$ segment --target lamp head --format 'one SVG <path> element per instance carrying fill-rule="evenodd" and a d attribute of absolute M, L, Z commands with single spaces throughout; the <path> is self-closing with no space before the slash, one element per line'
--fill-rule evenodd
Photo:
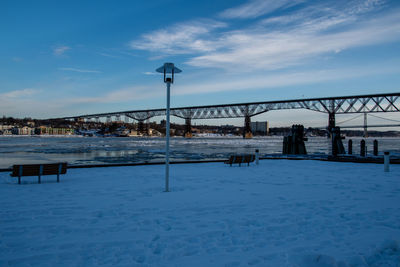
<path fill-rule="evenodd" d="M 164 82 L 167 83 L 173 83 L 174 79 L 174 74 L 182 72 L 179 68 L 175 67 L 173 63 L 164 63 L 164 65 L 155 70 L 158 72 L 164 74 Z"/>

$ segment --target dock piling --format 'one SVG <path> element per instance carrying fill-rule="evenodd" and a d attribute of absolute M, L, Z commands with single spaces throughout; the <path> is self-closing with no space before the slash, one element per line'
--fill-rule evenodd
<path fill-rule="evenodd" d="M 365 141 L 363 138 L 360 143 L 360 155 L 361 157 L 365 157 L 366 155 L 366 146 Z"/>

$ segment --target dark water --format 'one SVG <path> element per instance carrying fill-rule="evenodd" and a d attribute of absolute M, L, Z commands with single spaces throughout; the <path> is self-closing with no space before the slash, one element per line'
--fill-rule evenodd
<path fill-rule="evenodd" d="M 79 165 L 86 164 L 131 163 L 160 161 L 164 160 L 165 146 L 165 138 L 157 138 L 130 137 L 124 138 L 112 137 L 108 138 L 96 137 L 81 137 L 77 136 L 63 137 L 33 137 L 11 136 L 0 136 L 0 168 L 7 168 L 14 164 L 51 162 L 58 161 L 66 161 L 70 164 L 75 164 Z M 255 149 L 259 149 L 261 156 L 269 154 L 282 154 L 282 137 L 267 137 L 248 139 L 244 139 L 237 137 L 215 137 L 184 139 L 184 138 L 171 138 L 170 147 L 171 160 L 191 160 L 224 159 L 233 153 L 253 153 Z M 308 154 L 329 154 L 329 140 L 324 137 L 310 137 L 306 144 Z M 379 138 L 379 151 L 388 150 L 400 155 L 400 138 Z M 353 154 L 359 153 L 359 145 L 361 138 L 353 138 Z M 366 139 L 368 153 L 372 153 L 373 138 Z M 343 141 L 347 150 L 347 140 Z"/>

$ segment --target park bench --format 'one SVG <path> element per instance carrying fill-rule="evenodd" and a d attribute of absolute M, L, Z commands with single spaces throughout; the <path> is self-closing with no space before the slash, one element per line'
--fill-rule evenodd
<path fill-rule="evenodd" d="M 231 155 L 229 159 L 223 163 L 227 164 L 231 164 L 229 165 L 232 166 L 232 164 L 239 164 L 240 167 L 242 163 L 247 163 L 247 164 L 249 167 L 249 163 L 254 161 L 255 159 L 255 155 L 249 154 L 246 154 L 242 155 Z"/>
<path fill-rule="evenodd" d="M 13 177 L 18 177 L 18 184 L 21 184 L 21 177 L 24 176 L 38 176 L 38 183 L 41 183 L 41 176 L 46 175 L 57 175 L 57 182 L 61 181 L 60 180 L 60 176 L 61 174 L 65 174 L 67 171 L 67 163 L 52 163 L 48 164 L 31 164 L 17 165 L 13 165 L 12 173 L 10 175 Z"/>

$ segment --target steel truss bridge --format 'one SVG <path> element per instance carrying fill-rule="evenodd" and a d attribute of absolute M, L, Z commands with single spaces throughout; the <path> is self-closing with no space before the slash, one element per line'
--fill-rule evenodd
<path fill-rule="evenodd" d="M 273 110 L 305 109 L 328 114 L 328 132 L 336 126 L 335 117 L 336 114 L 366 113 L 375 113 L 400 112 L 400 93 L 390 93 L 386 94 L 380 94 L 360 95 L 333 97 L 301 99 L 287 100 L 244 103 L 198 106 L 171 108 L 171 115 L 184 119 L 186 124 L 186 136 L 191 134 L 191 120 L 196 119 L 238 118 L 244 118 L 244 135 L 251 136 L 251 126 L 250 128 L 251 117 Z M 120 121 L 121 117 L 130 118 L 139 122 L 139 126 L 144 124 L 145 121 L 153 117 L 166 115 L 166 109 L 152 109 L 148 110 L 134 110 L 115 112 L 83 115 L 60 118 L 59 119 L 83 121 L 85 120 L 98 122 L 105 118 L 108 123 L 114 120 Z"/>

